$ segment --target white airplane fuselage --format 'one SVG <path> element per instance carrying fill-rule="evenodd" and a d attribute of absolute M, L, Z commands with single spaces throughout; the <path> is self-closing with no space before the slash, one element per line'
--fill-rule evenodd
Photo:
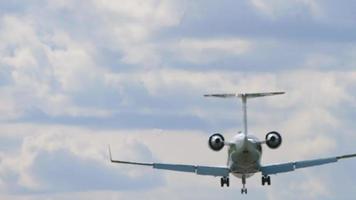
<path fill-rule="evenodd" d="M 250 135 L 244 136 L 246 135 L 242 133 L 238 133 L 240 134 L 235 135 L 233 139 L 229 144 L 228 153 L 228 160 L 227 164 L 230 169 L 231 173 L 235 176 L 241 178 L 243 177 L 247 178 L 251 176 L 255 173 L 259 171 L 261 165 L 260 164 L 262 152 L 261 144 L 259 140 L 255 137 Z"/>

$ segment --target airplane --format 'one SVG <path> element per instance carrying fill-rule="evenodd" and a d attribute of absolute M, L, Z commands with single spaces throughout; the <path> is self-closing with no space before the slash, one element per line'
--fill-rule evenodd
<path fill-rule="evenodd" d="M 216 94 L 206 94 L 205 97 L 230 98 L 239 98 L 242 100 L 243 120 L 243 125 L 244 131 L 237 134 L 229 141 L 225 141 L 224 137 L 219 133 L 212 134 L 208 140 L 208 144 L 211 149 L 215 151 L 220 151 L 224 146 L 228 146 L 228 157 L 226 166 L 207 166 L 193 165 L 177 164 L 155 163 L 150 163 L 126 161 L 116 160 L 112 159 L 111 151 L 109 145 L 109 151 L 110 161 L 114 163 L 135 165 L 148 166 L 157 169 L 185 172 L 195 173 L 199 175 L 205 175 L 217 177 L 220 177 L 220 183 L 221 187 L 229 187 L 230 183 L 229 178 L 230 174 L 241 179 L 242 181 L 242 185 L 241 194 L 247 194 L 246 179 L 260 172 L 262 176 L 261 181 L 262 185 L 271 185 L 271 180 L 270 175 L 274 175 L 280 173 L 284 173 L 293 171 L 297 169 L 322 165 L 336 162 L 341 159 L 356 157 L 356 154 L 351 154 L 333 157 L 309 160 L 297 161 L 276 164 L 262 165 L 261 163 L 262 149 L 262 144 L 266 144 L 270 149 L 276 149 L 281 145 L 282 141 L 281 134 L 276 131 L 268 132 L 265 137 L 265 140 L 261 141 L 255 136 L 248 134 L 247 113 L 247 99 L 285 94 L 285 92 L 268 92 L 266 93 L 238 93 Z"/>

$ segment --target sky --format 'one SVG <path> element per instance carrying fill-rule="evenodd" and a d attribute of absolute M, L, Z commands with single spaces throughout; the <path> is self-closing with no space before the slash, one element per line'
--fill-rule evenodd
<path fill-rule="evenodd" d="M 222 197 L 226 200 L 240 198 L 241 180 L 232 178 L 230 188 L 220 188 L 219 178 L 161 171 L 143 167 L 122 166 L 108 162 L 107 148 L 110 144 L 114 159 L 138 161 L 222 166 L 226 163 L 226 149 L 219 152 L 212 152 L 207 145 L 208 136 L 218 131 L 228 139 L 242 129 L 241 106 L 236 100 L 207 99 L 202 96 L 207 93 L 285 91 L 286 95 L 248 101 L 249 132 L 262 139 L 271 130 L 281 132 L 283 139 L 282 147 L 274 151 L 264 146 L 262 164 L 268 164 L 355 153 L 356 127 L 356 26 L 355 1 L 309 0 L 134 0 L 52 0 L 0 1 L 0 199 L 29 200 L 86 199 L 216 199 Z M 349 159 L 333 164 L 272 176 L 272 186 L 262 187 L 260 173 L 247 180 L 248 194 L 244 199 L 352 199 L 356 194 L 355 160 Z"/>

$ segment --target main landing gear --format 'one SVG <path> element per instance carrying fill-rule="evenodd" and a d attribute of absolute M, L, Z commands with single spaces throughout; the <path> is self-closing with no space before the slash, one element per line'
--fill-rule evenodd
<path fill-rule="evenodd" d="M 229 187 L 229 182 L 230 184 L 229 177 L 223 177 L 220 179 L 221 187 L 224 187 L 226 184 L 226 187 Z M 270 176 L 266 175 L 263 175 L 262 178 L 262 185 L 268 184 L 266 185 L 271 185 L 271 180 Z M 241 190 L 241 194 L 247 194 L 247 188 L 245 187 L 246 183 L 246 177 L 244 174 L 242 177 L 242 182 L 243 188 Z"/>
<path fill-rule="evenodd" d="M 269 185 L 271 185 L 271 180 L 270 176 L 263 175 L 262 178 L 262 185 L 265 185 L 267 183 Z"/>
<path fill-rule="evenodd" d="M 229 177 L 223 177 L 220 179 L 221 187 L 224 187 L 225 184 L 227 188 L 228 186 L 229 188 L 229 184 L 230 180 L 229 182 Z"/>

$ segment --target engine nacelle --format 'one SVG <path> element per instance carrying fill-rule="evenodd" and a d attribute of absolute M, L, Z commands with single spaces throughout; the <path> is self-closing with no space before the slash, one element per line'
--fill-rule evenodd
<path fill-rule="evenodd" d="M 269 148 L 274 149 L 278 148 L 281 144 L 282 143 L 282 139 L 281 135 L 277 132 L 275 131 L 273 131 L 266 134 L 266 143 Z"/>
<path fill-rule="evenodd" d="M 215 151 L 219 151 L 224 147 L 224 143 L 225 139 L 224 138 L 221 134 L 217 133 L 214 134 L 209 137 L 209 142 L 208 140 L 209 146 L 210 148 Z"/>

